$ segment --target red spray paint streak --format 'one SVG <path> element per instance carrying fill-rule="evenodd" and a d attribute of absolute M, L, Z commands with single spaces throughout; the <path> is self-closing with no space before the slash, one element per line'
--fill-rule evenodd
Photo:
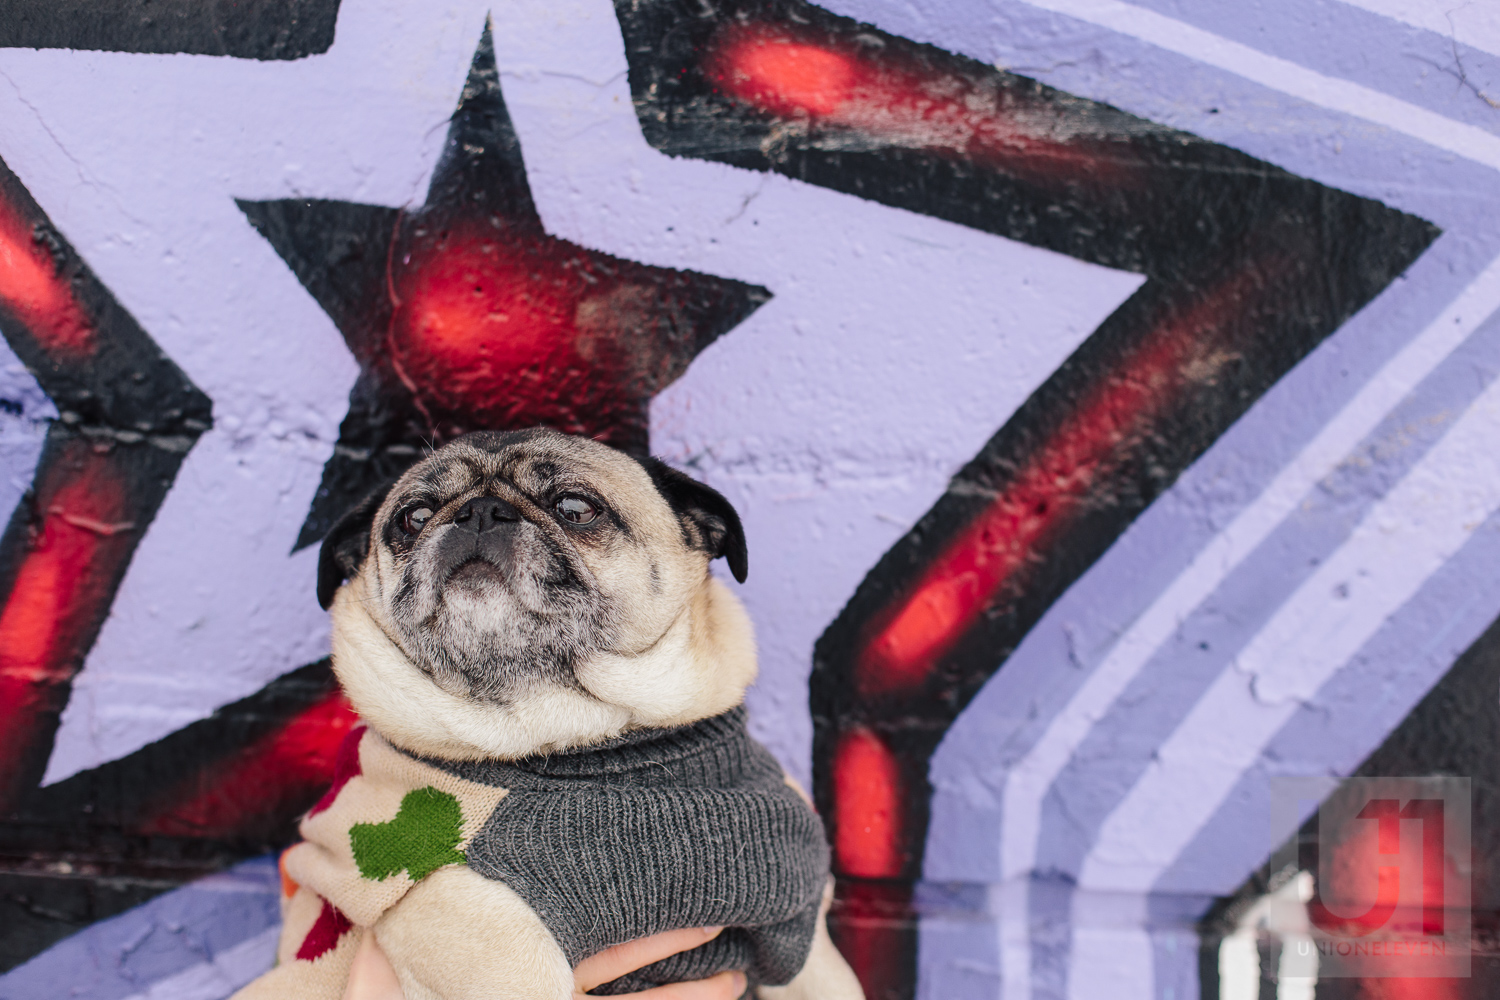
<path fill-rule="evenodd" d="M 397 374 L 425 410 L 458 415 L 467 426 L 506 429 L 546 424 L 571 433 L 598 435 L 618 423 L 635 420 L 669 345 L 658 343 L 647 321 L 661 293 L 631 273 L 640 269 L 545 235 L 538 227 L 491 218 L 458 220 L 439 232 L 431 220 L 416 226 L 399 261 L 393 261 L 390 286 L 393 308 L 387 355 Z"/>
<path fill-rule="evenodd" d="M 838 884 L 829 929 L 837 947 L 856 974 L 868 1000 L 884 1000 L 901 994 L 892 990 L 898 984 L 914 981 L 916 952 L 912 926 L 912 886 L 910 882 L 874 881 L 841 879 Z"/>
<path fill-rule="evenodd" d="M 1216 328 L 1245 308 L 1246 298 L 1269 282 L 1268 267 L 1263 263 L 1242 269 L 1192 306 L 1163 322 L 1114 373 L 1094 386 L 992 502 L 939 555 L 901 601 L 876 617 L 856 663 L 856 687 L 866 697 L 914 690 L 926 681 L 940 658 L 971 627 L 982 612 L 1031 562 L 1039 548 L 1055 537 L 1091 500 L 1093 493 L 1190 384 L 1208 379 L 1233 355 L 1214 344 Z"/>
<path fill-rule="evenodd" d="M 292 798 L 313 795 L 334 779 L 341 745 L 358 720 L 342 693 L 333 692 L 292 718 L 279 729 L 260 738 L 217 767 L 195 780 L 189 788 L 178 790 L 139 825 L 142 833 L 189 837 L 233 837 L 262 824 L 258 821 L 276 812 Z"/>
<path fill-rule="evenodd" d="M 1203 295 L 1198 302 L 1164 318 L 1108 377 L 1096 384 L 1024 464 L 1009 485 L 942 551 L 903 599 L 875 618 L 854 665 L 854 685 L 862 700 L 914 693 L 923 686 L 942 657 L 1026 568 L 1037 551 L 1065 530 L 1075 514 L 1083 512 L 1096 490 L 1194 383 L 1213 377 L 1220 365 L 1232 357 L 1216 334 L 1225 323 L 1246 308 L 1248 299 L 1273 282 L 1281 264 L 1261 261 L 1239 270 Z M 910 939 L 913 916 L 897 889 L 918 874 L 909 868 L 920 855 L 919 830 L 912 829 L 898 756 L 876 730 L 858 725 L 843 732 L 836 743 L 831 766 L 835 869 L 845 905 L 838 914 L 838 943 L 869 995 L 879 995 L 889 984 L 906 981 L 891 955 L 915 947 Z M 879 899 L 879 913 L 867 912 L 869 899 Z"/>
<path fill-rule="evenodd" d="M 1064 121 L 1064 111 L 999 90 L 993 81 L 911 64 L 909 58 L 840 40 L 806 37 L 782 25 L 733 25 L 718 33 L 704 62 L 708 77 L 727 97 L 775 115 L 855 135 L 848 148 L 856 150 L 876 145 L 928 151 L 997 169 L 1051 190 L 1075 182 L 1107 183 L 1113 189 L 1139 186 L 1146 179 L 1140 164 L 1126 162 L 1124 150 L 1106 153 L 1107 138 Z"/>
<path fill-rule="evenodd" d="M 896 878 L 901 876 L 904 862 L 900 833 L 903 791 L 898 762 L 894 754 L 881 738 L 871 730 L 861 727 L 845 733 L 836 751 L 833 765 L 835 856 L 839 873 L 860 878 Z"/>
<path fill-rule="evenodd" d="M 102 615 L 112 595 L 112 583 L 128 558 L 135 541 L 126 485 L 111 451 L 77 439 L 67 445 L 42 476 L 37 502 L 42 516 L 0 613 L 0 802 L 9 801 L 17 791 L 33 747 L 43 740 L 52 714 L 58 711 L 81 660 L 80 638 Z"/>
<path fill-rule="evenodd" d="M 28 331 L 44 350 L 64 361 L 82 360 L 93 354 L 97 345 L 95 325 L 76 299 L 72 284 L 60 271 L 48 248 L 34 236 L 33 227 L 10 205 L 0 198 L 0 302 L 25 325 Z"/>

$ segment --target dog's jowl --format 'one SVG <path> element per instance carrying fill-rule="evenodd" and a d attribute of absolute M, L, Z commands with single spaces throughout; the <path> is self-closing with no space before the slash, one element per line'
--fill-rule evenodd
<path fill-rule="evenodd" d="M 286 896 L 278 967 L 240 992 L 241 1000 L 343 997 L 355 953 L 371 933 L 397 974 L 407 1000 L 478 998 L 561 1000 L 573 996 L 572 965 L 603 948 L 675 928 L 723 924 L 726 931 L 706 944 L 599 987 L 594 993 L 616 994 L 745 969 L 753 993 L 768 1000 L 859 1000 L 860 988 L 826 933 L 828 853 L 820 820 L 766 750 L 749 737 L 741 702 L 756 669 L 751 625 L 739 601 L 708 569 L 721 556 L 739 582 L 748 572 L 745 538 L 737 513 L 719 493 L 654 460 L 638 460 L 590 440 L 538 431 L 470 434 L 439 449 L 340 519 L 324 542 L 319 564 L 318 597 L 332 612 L 334 669 L 364 724 L 344 743 L 333 787 L 301 822 L 303 841 L 282 856 Z"/>

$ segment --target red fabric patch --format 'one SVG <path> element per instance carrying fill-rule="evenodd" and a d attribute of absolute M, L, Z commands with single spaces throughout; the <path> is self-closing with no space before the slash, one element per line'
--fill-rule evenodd
<path fill-rule="evenodd" d="M 321 912 L 300 947 L 296 955 L 297 960 L 313 961 L 332 950 L 343 935 L 353 927 L 348 917 L 326 900 L 324 900 Z"/>
<path fill-rule="evenodd" d="M 332 785 L 328 790 L 308 812 L 306 816 L 314 816 L 330 807 L 348 781 L 363 773 L 358 752 L 359 744 L 366 727 L 360 726 L 353 729 L 346 735 L 339 748 L 336 760 Z"/>

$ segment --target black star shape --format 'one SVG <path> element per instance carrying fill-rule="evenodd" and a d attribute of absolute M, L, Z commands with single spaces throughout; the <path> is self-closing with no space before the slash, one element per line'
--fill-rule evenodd
<path fill-rule="evenodd" d="M 416 211 L 324 200 L 239 201 L 242 210 L 336 323 L 361 367 L 348 414 L 296 547 L 318 542 L 342 511 L 414 462 L 425 448 L 471 430 L 546 426 L 595 438 L 638 455 L 647 452 L 649 399 L 684 372 L 695 355 L 770 298 L 766 289 L 723 278 L 626 261 L 546 234 L 530 194 L 519 144 L 503 100 L 488 25 L 480 43 L 425 204 Z"/>
<path fill-rule="evenodd" d="M 212 402 L 165 353 L 97 277 L 10 170 L 0 160 L 0 333 L 57 408 L 59 419 L 50 425 L 31 487 L 0 533 L 0 816 L 7 815 L 41 778 L 71 685 L 99 631 L 135 549 L 163 501 L 188 451 L 212 422 Z M 23 409 L 17 401 L 0 400 L 14 414 Z"/>

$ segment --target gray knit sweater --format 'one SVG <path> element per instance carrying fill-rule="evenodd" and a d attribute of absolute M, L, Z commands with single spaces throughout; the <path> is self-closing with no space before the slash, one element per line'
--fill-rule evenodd
<path fill-rule="evenodd" d="M 600 746 L 513 762 L 431 762 L 463 778 L 511 790 L 467 849 L 469 867 L 512 888 L 539 914 L 572 964 L 609 946 L 676 928 L 719 924 L 728 928 L 714 940 L 593 990 L 600 995 L 626 993 L 667 983 L 704 978 L 727 969 L 747 970 L 751 984 L 785 984 L 800 970 L 808 955 L 830 863 L 820 819 L 784 781 L 780 765 L 747 733 L 743 708 L 680 729 L 638 731 Z"/>

